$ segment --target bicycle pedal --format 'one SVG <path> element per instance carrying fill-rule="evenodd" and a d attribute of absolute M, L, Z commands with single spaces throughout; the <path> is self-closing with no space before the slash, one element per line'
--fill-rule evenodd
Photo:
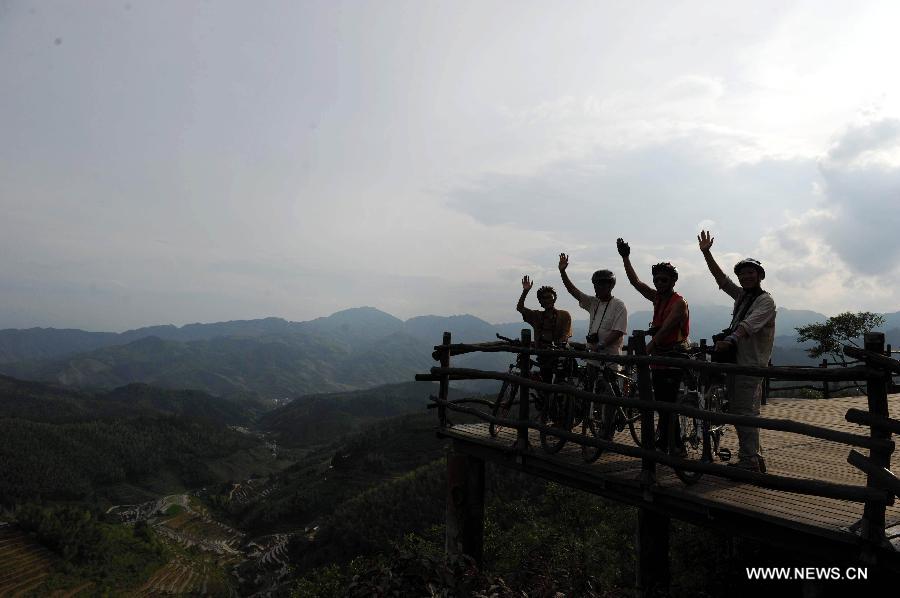
<path fill-rule="evenodd" d="M 718 450 L 718 455 L 721 461 L 730 461 L 732 454 L 729 448 L 722 448 Z"/>

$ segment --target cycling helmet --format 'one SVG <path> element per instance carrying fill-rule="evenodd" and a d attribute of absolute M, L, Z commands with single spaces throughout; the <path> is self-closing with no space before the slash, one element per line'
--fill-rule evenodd
<path fill-rule="evenodd" d="M 536 296 L 539 296 L 546 294 L 552 294 L 555 301 L 557 298 L 557 294 L 554 288 L 550 286 L 543 286 L 538 289 Z"/>
<path fill-rule="evenodd" d="M 746 266 L 751 266 L 755 268 L 758 272 L 760 281 L 765 278 L 765 270 L 762 265 L 758 260 L 751 258 L 745 258 L 738 262 L 734 267 L 734 272 L 736 276 L 738 274 L 738 270 Z"/>
<path fill-rule="evenodd" d="M 591 280 L 592 284 L 596 284 L 600 281 L 611 281 L 612 285 L 614 286 L 616 282 L 616 276 L 612 271 L 603 269 L 605 270 L 598 270 L 593 273 Z"/>
<path fill-rule="evenodd" d="M 662 262 L 656 264 L 652 266 L 651 270 L 653 277 L 659 273 L 671 275 L 673 282 L 678 280 L 678 273 L 675 267 L 671 263 L 667 262 Z"/>

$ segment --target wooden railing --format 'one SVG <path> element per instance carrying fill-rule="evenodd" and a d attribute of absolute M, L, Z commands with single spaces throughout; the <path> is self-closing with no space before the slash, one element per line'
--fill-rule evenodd
<path fill-rule="evenodd" d="M 865 510 L 857 531 L 868 540 L 882 544 L 885 537 L 885 509 L 900 493 L 900 482 L 889 469 L 891 456 L 895 448 L 891 433 L 900 433 L 900 421 L 889 418 L 887 394 L 892 375 L 900 374 L 900 362 L 886 355 L 883 333 L 867 333 L 865 349 L 845 347 L 845 354 L 858 361 L 857 365 L 835 369 L 811 367 L 758 367 L 646 355 L 643 331 L 637 331 L 629 340 L 627 355 L 615 356 L 575 350 L 538 349 L 531 346 L 530 330 L 523 330 L 520 344 L 498 343 L 452 344 L 450 334 L 445 332 L 442 344 L 435 347 L 435 357 L 441 363 L 428 374 L 415 376 L 418 381 L 440 381 L 439 397 L 431 397 L 438 410 L 440 425 L 447 428 L 447 411 L 469 414 L 483 421 L 516 429 L 517 441 L 511 451 L 528 452 L 529 430 L 537 430 L 573 442 L 641 459 L 641 484 L 656 485 L 656 467 L 658 463 L 689 471 L 694 471 L 777 490 L 865 503 Z M 819 381 L 829 383 L 866 380 L 868 410 L 849 409 L 846 420 L 869 428 L 868 434 L 857 434 L 790 420 L 724 413 L 715 413 L 684 404 L 654 401 L 652 394 L 650 364 L 723 374 L 733 374 L 780 380 Z M 867 455 L 851 449 L 846 462 L 867 475 L 866 486 L 841 484 L 825 480 L 813 480 L 727 467 L 709 462 L 685 459 L 655 449 L 653 417 L 654 411 L 664 414 L 678 413 L 703 419 L 715 424 L 727 424 L 788 432 L 869 450 Z M 522 359 L 522 375 L 450 366 L 451 357 L 474 352 L 503 352 L 541 356 L 583 358 L 636 366 L 638 398 L 624 398 L 609 394 L 587 392 L 569 385 L 544 383 L 529 377 L 530 359 Z M 640 409 L 641 414 L 641 447 L 574 433 L 537 422 L 531 416 L 530 389 L 551 393 L 561 393 L 596 403 Z M 472 405 L 485 405 L 485 399 L 448 401 L 449 382 L 455 380 L 499 380 L 520 385 L 517 418 L 495 416 Z"/>
<path fill-rule="evenodd" d="M 847 390 L 856 390 L 859 395 L 866 394 L 866 383 L 861 380 L 854 380 L 842 386 L 832 381 L 823 380 L 816 384 L 811 384 L 809 380 L 802 384 L 772 386 L 771 381 L 768 377 L 764 379 L 763 404 L 773 393 L 792 392 L 803 390 L 807 390 L 821 393 L 821 399 L 835 398 L 840 393 Z M 821 368 L 838 367 L 852 367 L 864 364 L 864 360 L 858 359 L 852 359 L 844 361 L 830 361 L 826 357 L 817 366 Z M 895 354 L 900 354 L 900 351 L 892 350 L 892 346 L 888 343 L 883 353 L 886 357 Z M 890 392 L 900 392 L 900 385 L 893 378 L 889 385 Z M 788 365 L 787 367 L 812 367 L 810 366 L 798 366 Z M 894 377 L 900 375 L 895 372 Z M 773 365 L 770 359 L 769 366 Z"/>
<path fill-rule="evenodd" d="M 792 392 L 807 390 L 821 393 L 821 398 L 829 399 L 846 390 L 855 390 L 860 394 L 866 394 L 865 383 L 862 379 L 853 380 L 848 384 L 840 385 L 842 381 L 821 380 L 818 384 L 812 384 L 813 381 L 806 381 L 802 384 L 773 386 L 768 376 L 764 381 L 765 387 L 764 396 L 769 397 L 773 393 Z M 824 369 L 838 367 L 844 368 L 864 365 L 864 361 L 858 360 L 850 360 L 844 363 L 823 359 L 818 367 Z M 809 366 L 781 366 L 785 367 L 811 367 Z"/>

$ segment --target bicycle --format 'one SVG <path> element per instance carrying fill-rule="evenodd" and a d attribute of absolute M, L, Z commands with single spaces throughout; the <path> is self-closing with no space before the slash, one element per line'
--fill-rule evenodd
<path fill-rule="evenodd" d="M 507 418 L 513 406 L 518 403 L 520 391 L 520 384 L 504 380 L 492 407 L 491 413 L 494 417 Z M 508 374 L 522 376 L 522 359 L 530 359 L 532 367 L 538 367 L 537 362 L 524 354 L 520 354 L 513 363 L 509 365 Z M 489 428 L 490 437 L 497 437 L 504 427 L 500 424 L 490 423 Z M 498 339 L 512 345 L 520 345 L 520 341 L 512 339 L 496 334 Z M 541 378 L 538 372 L 531 370 L 529 379 L 540 382 Z M 537 396 L 533 391 L 529 393 L 533 400 L 537 403 Z"/>
<path fill-rule="evenodd" d="M 716 458 L 727 463 L 731 458 L 731 451 L 720 444 L 726 429 L 726 424 L 714 424 L 701 416 L 673 413 L 672 417 L 678 421 L 680 433 L 678 438 L 672 437 L 669 443 L 670 453 L 680 456 L 684 459 L 710 463 Z M 688 371 L 685 376 L 685 390 L 679 394 L 678 403 L 716 413 L 727 413 L 728 396 L 725 375 L 719 373 Z M 698 471 L 691 471 L 675 467 L 674 472 L 685 484 L 695 484 L 704 474 Z M 712 349 L 702 345 L 690 351 L 690 358 L 706 361 L 706 356 L 712 353 Z"/>
<path fill-rule="evenodd" d="M 548 395 L 544 393 L 538 393 L 536 399 L 543 403 L 538 407 L 540 414 L 540 421 L 543 425 L 570 431 L 581 424 L 587 416 L 585 402 L 581 399 L 570 394 L 562 392 L 555 392 Z M 583 367 L 578 365 L 574 357 L 566 356 L 560 359 L 556 359 L 552 364 L 553 370 L 552 379 L 554 384 L 568 385 L 577 388 L 579 379 L 582 377 Z M 548 453 L 552 454 L 560 451 L 566 443 L 566 439 L 541 429 L 539 436 L 542 447 Z M 550 348 L 562 348 L 552 344 Z M 545 368 L 551 365 L 545 362 Z"/>
<path fill-rule="evenodd" d="M 636 445 L 641 447 L 639 431 L 635 424 L 640 421 L 641 414 L 637 408 L 602 404 L 599 418 L 595 417 L 596 410 L 594 402 L 590 402 L 587 407 L 588 412 L 583 419 L 582 434 L 588 435 L 610 441 L 616 432 L 621 432 L 627 426 Z M 605 364 L 598 376 L 598 367 L 586 375 L 585 387 L 598 394 L 603 392 L 618 398 L 633 398 L 637 393 L 637 383 L 633 376 L 629 375 L 633 370 L 633 366 L 625 374 L 610 364 Z M 582 445 L 582 457 L 587 462 L 594 462 L 603 451 L 600 447 Z M 586 379 L 594 374 L 597 379 Z"/>

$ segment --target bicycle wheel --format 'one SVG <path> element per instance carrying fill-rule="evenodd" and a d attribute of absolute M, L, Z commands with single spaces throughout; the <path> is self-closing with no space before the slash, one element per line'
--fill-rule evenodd
<path fill-rule="evenodd" d="M 640 430 L 640 422 L 641 414 L 639 409 L 629 407 L 622 410 L 624 420 L 628 427 L 631 436 L 636 446 L 641 447 Z"/>
<path fill-rule="evenodd" d="M 504 381 L 492 408 L 492 416 L 497 417 L 504 418 L 508 417 L 511 408 L 516 399 L 519 389 L 519 385 L 517 384 Z M 504 427 L 494 423 L 490 423 L 489 428 L 489 433 L 491 437 L 496 437 Z"/>
<path fill-rule="evenodd" d="M 628 427 L 632 439 L 636 446 L 641 447 L 641 434 L 640 430 L 641 412 L 637 408 L 631 407 L 623 407 L 619 413 L 622 423 Z M 631 375 L 626 375 L 621 378 L 621 396 L 625 398 L 637 398 L 637 385 Z M 633 372 L 630 368 L 625 374 L 632 374 Z"/>
<path fill-rule="evenodd" d="M 593 402 L 588 402 L 585 408 L 580 427 L 582 435 L 594 439 L 600 438 L 600 423 L 594 418 L 595 410 L 595 406 Z M 585 462 L 590 463 L 596 461 L 601 454 L 603 449 L 597 446 L 581 445 L 582 457 Z"/>
<path fill-rule="evenodd" d="M 682 458 L 689 461 L 708 461 L 709 447 L 708 422 L 700 417 L 676 413 L 672 414 L 673 424 L 670 428 L 670 455 Z M 702 476 L 703 472 L 682 469 L 675 466 L 674 470 L 677 476 L 686 484 L 695 484 Z M 686 391 L 679 396 L 679 403 L 695 407 L 700 407 L 701 400 L 698 391 Z"/>
<path fill-rule="evenodd" d="M 572 406 L 570 398 L 566 394 L 554 393 L 545 399 L 545 407 L 541 412 L 540 420 L 543 425 L 571 431 L 571 413 Z M 540 435 L 540 442 L 545 451 L 550 454 L 558 452 L 565 445 L 566 439 L 548 432 L 541 430 Z"/>
<path fill-rule="evenodd" d="M 709 423 L 708 427 L 709 459 L 718 458 L 723 461 L 730 461 L 732 454 L 729 449 L 720 446 L 722 436 L 724 435 L 726 429 L 726 425 Z M 727 392 L 725 386 L 721 384 L 714 384 L 708 388 L 704 394 L 705 408 L 712 412 L 721 413 L 726 412 L 727 396 Z"/>

